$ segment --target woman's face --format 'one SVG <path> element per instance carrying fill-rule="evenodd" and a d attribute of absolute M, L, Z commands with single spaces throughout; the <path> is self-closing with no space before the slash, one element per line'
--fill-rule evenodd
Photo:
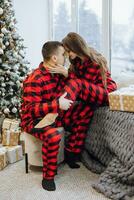
<path fill-rule="evenodd" d="M 65 48 L 66 52 L 67 52 L 70 59 L 72 60 L 76 58 L 77 56 L 77 54 L 70 50 L 66 47 Z"/>

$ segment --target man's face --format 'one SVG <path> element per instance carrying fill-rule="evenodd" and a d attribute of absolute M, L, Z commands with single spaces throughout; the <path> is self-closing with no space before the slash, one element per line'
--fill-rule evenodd
<path fill-rule="evenodd" d="M 57 51 L 56 55 L 57 59 L 56 60 L 56 64 L 64 65 L 65 61 L 65 51 L 64 47 L 60 46 Z"/>

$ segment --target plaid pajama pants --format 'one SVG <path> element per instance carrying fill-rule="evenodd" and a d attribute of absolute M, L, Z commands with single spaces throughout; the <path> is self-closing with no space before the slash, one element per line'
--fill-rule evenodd
<path fill-rule="evenodd" d="M 81 81 L 80 79 L 77 79 L 73 80 L 69 80 L 64 88 L 57 98 L 65 92 L 67 92 L 67 98 L 72 100 L 75 101 L 78 97 L 82 102 L 78 103 L 74 103 L 69 110 L 65 111 L 60 111 L 59 116 L 56 120 L 55 125 L 57 127 L 63 126 L 66 130 L 71 132 L 67 140 L 66 146 L 65 148 L 69 151 L 76 153 L 80 153 L 82 149 L 86 135 L 89 123 L 93 115 L 94 110 L 96 106 L 100 105 L 104 102 L 107 102 L 108 93 L 106 90 L 99 86 L 97 86 L 93 84 L 86 81 Z M 42 149 L 43 169 L 43 178 L 48 179 L 52 179 L 54 178 L 57 167 L 57 156 L 59 148 L 59 144 L 61 139 L 61 133 L 57 130 L 59 129 L 49 126 L 39 129 L 41 128 L 33 128 L 31 132 L 31 134 L 43 141 Z"/>

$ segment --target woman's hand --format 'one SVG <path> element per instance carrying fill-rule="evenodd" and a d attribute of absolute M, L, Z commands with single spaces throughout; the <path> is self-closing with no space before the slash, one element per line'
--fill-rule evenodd
<path fill-rule="evenodd" d="M 52 67 L 48 67 L 49 72 L 51 73 L 55 73 L 65 75 L 63 76 L 68 77 L 68 71 L 69 70 L 65 69 L 65 67 L 59 64 L 56 65 Z"/>
<path fill-rule="evenodd" d="M 59 108 L 62 110 L 68 110 L 70 108 L 73 103 L 73 101 L 65 98 L 67 94 L 67 92 L 65 92 L 59 99 Z"/>

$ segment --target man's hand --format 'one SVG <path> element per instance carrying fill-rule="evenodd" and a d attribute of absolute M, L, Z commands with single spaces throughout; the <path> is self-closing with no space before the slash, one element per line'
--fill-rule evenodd
<path fill-rule="evenodd" d="M 62 110 L 68 110 L 72 104 L 74 102 L 71 100 L 69 100 L 64 97 L 67 95 L 67 92 L 63 94 L 59 99 L 59 108 Z"/>
<path fill-rule="evenodd" d="M 68 77 L 68 71 L 69 70 L 65 69 L 65 67 L 59 64 L 58 64 L 53 67 L 48 67 L 49 72 L 52 73 L 56 73 L 64 75 L 66 77 Z"/>

